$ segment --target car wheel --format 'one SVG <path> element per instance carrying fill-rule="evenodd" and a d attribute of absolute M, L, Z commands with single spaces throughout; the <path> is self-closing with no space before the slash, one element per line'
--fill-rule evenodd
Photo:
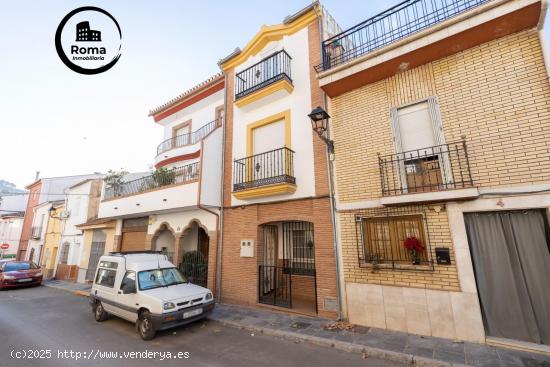
<path fill-rule="evenodd" d="M 138 321 L 138 331 L 140 335 L 140 337 L 144 340 L 150 340 L 154 338 L 156 333 L 149 311 L 145 311 L 141 313 L 141 314 Z"/>
<path fill-rule="evenodd" d="M 101 302 L 99 301 L 97 301 L 97 302 L 94 309 L 94 315 L 95 319 L 97 322 L 101 322 L 106 320 L 108 316 L 108 314 L 104 309 Z"/>

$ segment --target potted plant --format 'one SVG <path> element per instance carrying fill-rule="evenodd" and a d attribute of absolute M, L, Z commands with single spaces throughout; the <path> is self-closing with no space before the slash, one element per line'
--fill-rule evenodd
<path fill-rule="evenodd" d="M 406 238 L 404 242 L 404 246 L 409 252 L 410 253 L 413 264 L 414 265 L 419 265 L 421 261 L 421 254 L 424 250 L 425 248 L 421 241 L 414 236 L 411 236 Z"/>
<path fill-rule="evenodd" d="M 159 187 L 174 184 L 175 182 L 176 175 L 174 170 L 170 170 L 163 167 L 161 167 L 152 172 L 152 177 L 155 187 Z"/>
<path fill-rule="evenodd" d="M 119 171 L 109 170 L 105 176 L 104 179 L 106 185 L 106 189 L 111 191 L 113 197 L 117 197 L 121 194 L 121 190 L 124 183 L 124 177 L 129 173 L 122 169 Z"/>

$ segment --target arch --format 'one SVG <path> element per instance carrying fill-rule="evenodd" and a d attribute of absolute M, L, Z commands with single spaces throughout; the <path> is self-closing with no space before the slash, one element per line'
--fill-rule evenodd
<path fill-rule="evenodd" d="M 165 251 L 170 261 L 174 260 L 175 256 L 177 256 L 177 238 L 176 233 L 168 223 L 164 222 L 158 227 L 151 239 L 151 248 L 160 251 Z"/>
<path fill-rule="evenodd" d="M 194 219 L 189 220 L 188 224 L 185 226 L 179 234 L 179 237 L 183 237 L 186 231 L 190 229 L 192 226 L 194 221 L 200 229 L 201 227 L 208 235 L 209 231 L 208 229 L 199 219 L 195 218 L 192 218 Z"/>
<path fill-rule="evenodd" d="M 169 230 L 175 238 L 178 236 L 176 231 L 172 228 L 168 222 L 164 221 L 159 225 L 159 226 L 154 233 L 152 237 L 154 238 L 159 235 L 159 233 L 163 231 L 164 230 Z"/>

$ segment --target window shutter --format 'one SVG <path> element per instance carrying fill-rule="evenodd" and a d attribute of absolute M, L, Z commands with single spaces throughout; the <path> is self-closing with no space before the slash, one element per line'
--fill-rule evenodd
<path fill-rule="evenodd" d="M 434 151 L 439 153 L 442 178 L 446 184 L 450 184 L 453 182 L 451 165 L 449 159 L 450 155 L 449 146 L 446 145 L 440 111 L 437 97 L 433 96 L 428 98 L 428 103 L 434 139 L 439 148 L 434 148 Z"/>
<path fill-rule="evenodd" d="M 390 109 L 392 132 L 393 132 L 393 140 L 397 159 L 395 163 L 396 165 L 395 169 L 399 174 L 401 182 L 401 187 L 403 188 L 403 192 L 406 193 L 407 191 L 407 179 L 406 170 L 404 162 L 404 158 L 402 140 L 401 135 L 397 108 L 394 107 Z"/>
<path fill-rule="evenodd" d="M 393 141 L 396 153 L 401 153 L 402 151 L 402 143 L 400 129 L 399 124 L 398 113 L 397 108 L 393 107 L 395 108 L 391 108 L 390 112 L 391 118 L 391 123 L 393 135 Z"/>
<path fill-rule="evenodd" d="M 434 139 L 437 145 L 441 145 L 445 144 L 445 140 L 443 132 L 443 128 L 441 119 L 440 114 L 438 102 L 436 97 L 428 97 L 427 102 L 428 100 L 429 111 L 431 120 Z"/>

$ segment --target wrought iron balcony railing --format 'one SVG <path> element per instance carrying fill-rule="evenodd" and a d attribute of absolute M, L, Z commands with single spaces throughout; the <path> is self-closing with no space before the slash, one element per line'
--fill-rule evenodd
<path fill-rule="evenodd" d="M 146 176 L 114 186 L 107 187 L 105 190 L 104 199 L 106 200 L 123 197 L 147 191 L 165 186 L 177 184 L 182 184 L 192 182 L 198 179 L 199 175 L 199 162 L 194 163 L 163 171 L 158 171 L 150 175 Z"/>
<path fill-rule="evenodd" d="M 473 187 L 473 183 L 467 149 L 465 141 L 452 143 L 399 153 L 383 157 L 379 155 L 379 164 L 383 196 L 392 196 L 410 193 L 416 193 Z"/>
<path fill-rule="evenodd" d="M 360 23 L 349 29 L 323 41 L 322 50 L 323 62 L 315 67 L 317 72 L 325 71 L 371 52 L 377 49 L 402 39 L 485 3 L 491 0 L 407 0 Z"/>
<path fill-rule="evenodd" d="M 39 239 L 41 238 L 42 230 L 44 228 L 37 226 L 33 226 L 31 230 L 31 237 L 34 239 Z"/>
<path fill-rule="evenodd" d="M 291 58 L 285 50 L 281 50 L 267 57 L 246 69 L 236 74 L 235 83 L 235 98 L 236 100 L 244 97 L 256 91 L 280 80 L 285 79 L 292 83 L 291 74 Z"/>
<path fill-rule="evenodd" d="M 294 153 L 291 149 L 284 147 L 281 148 L 247 157 L 240 159 L 234 161 L 234 174 L 233 191 L 238 191 L 278 183 L 288 183 L 295 184 L 296 182 L 294 175 L 293 157 Z"/>
<path fill-rule="evenodd" d="M 174 148 L 181 147 L 194 144 L 202 140 L 213 131 L 222 124 L 222 119 L 217 119 L 212 121 L 193 132 L 188 134 L 184 134 L 169 138 L 163 141 L 157 148 L 157 156 L 164 152 L 165 152 Z"/>

